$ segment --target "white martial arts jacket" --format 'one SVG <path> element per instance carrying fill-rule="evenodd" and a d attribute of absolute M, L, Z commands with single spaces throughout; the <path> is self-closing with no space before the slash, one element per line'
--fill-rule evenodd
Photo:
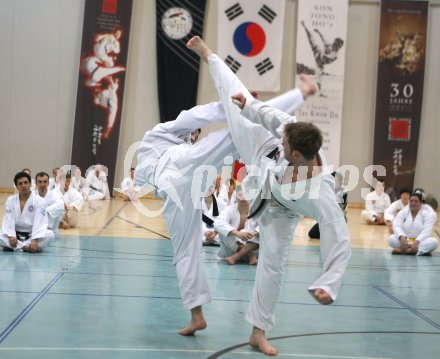
<path fill-rule="evenodd" d="M 240 223 L 240 214 L 237 203 L 234 203 L 223 210 L 214 222 L 214 229 L 221 235 L 227 237 L 231 231 L 235 230 L 239 227 Z M 259 232 L 258 231 L 258 224 L 256 220 L 251 218 L 246 220 L 243 230 L 250 232 L 255 231 Z"/>
<path fill-rule="evenodd" d="M 393 221 L 396 216 L 400 210 L 401 211 L 405 206 L 400 198 L 399 200 L 395 201 L 385 209 L 384 216 L 384 220 L 387 221 Z"/>
<path fill-rule="evenodd" d="M 29 240 L 37 239 L 41 239 L 45 238 L 48 227 L 48 217 L 43 198 L 33 192 L 32 192 L 21 212 L 20 206 L 19 193 L 9 197 L 8 198 L 5 205 L 5 213 L 2 224 L 2 232 L 9 237 L 16 237 L 16 231 L 30 234 Z"/>
<path fill-rule="evenodd" d="M 87 181 L 83 176 L 79 177 L 79 179 L 75 176 L 71 178 L 71 186 L 79 192 L 82 193 L 89 190 L 89 185 Z"/>
<path fill-rule="evenodd" d="M 410 208 L 407 206 L 398 213 L 393 222 L 393 227 L 394 233 L 397 238 L 404 236 L 408 238 L 414 238 L 420 243 L 429 238 L 432 237 L 433 228 L 437 219 L 437 215 L 434 216 L 430 210 L 422 207 L 418 212 L 416 216 L 413 220 Z"/>
<path fill-rule="evenodd" d="M 108 186 L 106 182 L 106 178 L 101 176 L 100 177 L 96 177 L 95 171 L 92 171 L 88 174 L 86 179 L 92 191 L 97 191 L 105 195 L 106 195 L 106 191 Z"/>
<path fill-rule="evenodd" d="M 66 192 L 65 193 L 64 188 L 58 187 L 57 186 L 57 191 L 59 195 L 63 198 L 64 203 L 69 206 L 71 206 L 75 208 L 79 211 L 82 209 L 84 204 L 84 200 L 81 194 L 75 188 L 69 187 L 68 191 Z"/>
<path fill-rule="evenodd" d="M 63 215 L 64 215 L 64 203 L 61 195 L 57 192 L 56 187 L 53 191 L 48 190 L 46 194 L 43 198 L 48 217 L 48 229 L 56 231 Z M 39 195 L 38 189 L 33 192 L 37 195 Z"/>
<path fill-rule="evenodd" d="M 202 127 L 210 123 L 222 122 L 226 122 L 226 115 L 220 102 L 215 102 L 205 105 L 197 106 L 187 111 L 182 111 L 176 119 L 177 120 L 158 124 L 150 131 L 146 132 L 137 151 L 138 159 L 138 165 L 135 172 L 135 184 L 141 186 L 147 183 L 155 186 L 157 181 L 154 177 L 159 160 L 166 151 L 172 146 L 190 143 L 190 133 L 199 127 L 193 128 L 196 126 Z M 163 167 L 167 162 L 163 161 Z M 160 174 L 160 169 L 156 172 Z"/>

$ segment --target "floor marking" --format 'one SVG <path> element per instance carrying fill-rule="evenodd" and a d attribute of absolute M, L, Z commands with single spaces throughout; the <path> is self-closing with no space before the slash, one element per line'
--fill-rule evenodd
<path fill-rule="evenodd" d="M 139 227 L 140 228 L 144 229 L 150 232 L 160 236 L 166 239 L 170 239 L 170 237 L 164 235 L 158 232 L 152 230 L 146 227 L 140 225 L 136 223 L 121 217 L 118 214 L 117 218 L 118 218 L 129 223 Z"/>
<path fill-rule="evenodd" d="M 128 205 L 128 202 L 125 202 L 120 209 L 107 221 L 104 225 L 95 235 L 95 236 L 99 236 L 110 224 L 114 219 L 114 218 L 118 216 L 121 211 Z"/>

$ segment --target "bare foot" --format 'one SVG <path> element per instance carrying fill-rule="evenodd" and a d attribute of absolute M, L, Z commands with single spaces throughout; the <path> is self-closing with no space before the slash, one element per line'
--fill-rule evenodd
<path fill-rule="evenodd" d="M 309 96 L 313 95 L 317 90 L 317 88 L 315 84 L 310 77 L 302 73 L 299 77 L 301 81 L 301 83 L 300 90 L 302 94 L 304 99 L 305 99 Z"/>
<path fill-rule="evenodd" d="M 264 331 L 256 327 L 254 327 L 251 335 L 249 340 L 249 344 L 253 347 L 259 349 L 260 351 L 266 355 L 275 356 L 278 354 L 278 350 L 270 344 L 265 335 Z"/>
<path fill-rule="evenodd" d="M 203 319 L 195 321 L 191 320 L 188 325 L 188 326 L 178 331 L 178 332 L 180 335 L 189 336 L 194 335 L 197 330 L 202 330 L 206 328 L 207 326 L 206 321 Z"/>
<path fill-rule="evenodd" d="M 321 304 L 326 305 L 330 304 L 334 301 L 333 300 L 329 294 L 329 293 L 324 290 L 320 288 L 315 289 L 317 290 L 311 291 L 310 292 L 310 293 L 316 301 L 317 301 Z"/>
<path fill-rule="evenodd" d="M 249 259 L 249 265 L 255 265 L 257 264 L 258 260 L 257 256 L 254 254 L 250 253 L 249 255 L 248 253 Z"/>
<path fill-rule="evenodd" d="M 232 256 L 226 257 L 225 259 L 228 263 L 229 265 L 233 265 L 235 264 L 237 260 L 234 255 Z"/>
<path fill-rule="evenodd" d="M 193 36 L 187 43 L 187 47 L 192 50 L 197 54 L 200 56 L 203 61 L 207 62 L 208 56 L 213 53 L 207 46 L 205 42 L 198 36 Z"/>

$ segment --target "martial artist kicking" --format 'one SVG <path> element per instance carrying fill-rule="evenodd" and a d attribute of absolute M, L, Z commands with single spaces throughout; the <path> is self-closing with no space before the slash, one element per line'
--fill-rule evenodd
<path fill-rule="evenodd" d="M 206 328 L 206 322 L 203 315 L 202 306 L 212 301 L 204 270 L 201 249 L 202 226 L 201 221 L 202 216 L 201 203 L 203 195 L 193 199 L 191 191 L 194 173 L 199 165 L 209 165 L 216 166 L 218 170 L 224 165 L 225 157 L 229 155 L 237 156 L 235 147 L 229 129 L 213 132 L 201 140 L 191 144 L 190 134 L 197 129 L 202 128 L 210 123 L 226 121 L 226 115 L 220 103 L 211 103 L 206 105 L 197 106 L 187 111 L 182 111 L 176 120 L 156 125 L 151 131 L 146 132 L 138 149 L 138 163 L 135 176 L 137 185 L 151 184 L 156 187 L 157 194 L 164 200 L 164 217 L 172 242 L 174 253 L 173 262 L 176 268 L 179 285 L 183 306 L 191 311 L 191 319 L 189 325 L 178 332 L 182 335 L 192 335 L 198 330 Z M 303 98 L 309 94 L 296 89 L 270 100 L 271 105 L 290 113 L 296 110 L 303 102 Z"/>
<path fill-rule="evenodd" d="M 306 215 L 317 220 L 321 231 L 321 255 L 324 266 L 324 274 L 308 288 L 310 293 L 320 304 L 329 304 L 336 298 L 351 253 L 349 232 L 342 212 L 334 195 L 334 180 L 327 166 L 321 149 L 322 135 L 317 127 L 309 123 L 297 123 L 295 118 L 255 100 L 235 75 L 218 56 L 213 53 L 197 35 L 188 41 L 188 47 L 200 55 L 202 59 L 208 63 L 210 72 L 223 104 L 232 136 L 239 152 L 250 173 L 247 177 L 246 185 L 252 184 L 260 189 L 260 195 L 255 198 L 251 206 L 250 217 L 259 215 L 260 249 L 255 284 L 249 309 L 246 318 L 253 326 L 250 344 L 268 355 L 276 355 L 279 351 L 271 345 L 266 338 L 265 331 L 272 329 L 274 325 L 274 310 L 279 295 L 283 271 L 295 228 L 299 220 L 298 214 Z M 283 150 L 278 154 L 274 154 L 282 139 Z M 252 165 L 260 166 L 258 173 L 252 172 Z M 244 116 L 253 122 L 248 121 L 240 115 L 240 107 Z M 232 104 L 231 97 L 238 107 Z"/>
<path fill-rule="evenodd" d="M 21 250 L 34 253 L 38 252 L 43 248 L 49 245 L 54 238 L 54 233 L 48 229 L 48 220 L 44 200 L 37 194 L 31 191 L 31 178 L 27 173 L 19 172 L 14 176 L 14 183 L 19 193 L 9 197 L 6 202 L 5 208 L 5 212 L 0 233 L 0 246 L 15 251 Z"/>

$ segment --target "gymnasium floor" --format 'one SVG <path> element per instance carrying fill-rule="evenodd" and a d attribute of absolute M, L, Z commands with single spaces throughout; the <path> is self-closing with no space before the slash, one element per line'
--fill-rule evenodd
<path fill-rule="evenodd" d="M 53 245 L 40 254 L 0 252 L 0 358 L 158 358 L 251 358 L 264 356 L 246 344 L 251 327 L 244 319 L 253 283 L 256 268 L 241 264 L 230 266 L 215 257 L 216 247 L 203 247 L 206 270 L 214 300 L 204 308 L 209 327 L 192 338 L 179 336 L 176 331 L 188 322 L 189 315 L 181 306 L 175 271 L 171 262 L 172 250 L 162 218 L 147 218 L 140 215 L 130 203 L 119 200 L 86 203 L 80 222 L 80 228 L 62 232 Z M 361 225 L 359 217 L 360 210 L 351 208 L 348 213 L 349 225 L 353 240 L 353 254 L 338 300 L 330 306 L 319 306 L 307 293 L 306 288 L 320 274 L 319 241 L 307 239 L 307 232 L 313 222 L 307 218 L 302 221 L 291 249 L 283 287 L 277 308 L 277 327 L 268 334 L 280 351 L 279 358 L 407 358 L 438 359 L 440 355 L 440 256 L 437 251 L 432 257 L 391 256 L 386 240 L 386 228 Z M 160 201 L 147 199 L 144 204 L 150 208 L 160 208 Z M 0 194 L 0 214 L 2 218 L 7 194 Z M 440 231 L 438 224 L 435 232 L 438 239 Z"/>

